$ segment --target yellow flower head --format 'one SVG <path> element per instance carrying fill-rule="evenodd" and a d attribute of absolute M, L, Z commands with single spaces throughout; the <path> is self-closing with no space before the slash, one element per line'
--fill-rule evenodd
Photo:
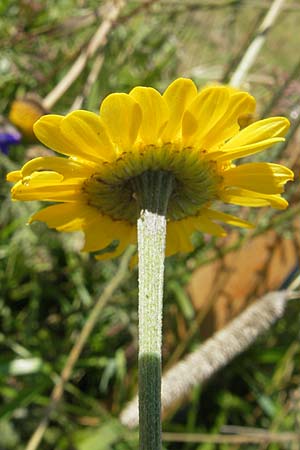
<path fill-rule="evenodd" d="M 35 134 L 42 143 L 67 157 L 40 157 L 26 163 L 22 169 L 8 174 L 8 180 L 17 182 L 12 189 L 12 197 L 17 200 L 41 200 L 56 203 L 35 214 L 31 219 L 43 221 L 50 227 L 62 231 L 82 230 L 85 234 L 84 251 L 95 251 L 105 248 L 114 240 L 119 240 L 118 248 L 107 257 L 118 256 L 128 244 L 136 242 L 136 224 L 139 213 L 137 187 L 143 178 L 151 182 L 151 175 L 161 171 L 172 173 L 174 181 L 167 212 L 167 235 L 166 254 L 192 251 L 190 235 L 195 231 L 221 236 L 227 234 L 217 221 L 243 227 L 252 227 L 248 222 L 228 214 L 211 209 L 211 205 L 216 199 L 230 204 L 258 207 L 269 205 L 280 210 L 286 208 L 287 202 L 280 195 L 286 182 L 293 179 L 293 174 L 286 166 L 270 163 L 251 163 L 235 166 L 233 160 L 257 153 L 282 140 L 289 127 L 288 119 L 281 117 L 269 118 L 255 122 L 240 131 L 239 118 L 254 114 L 255 100 L 249 93 L 222 86 L 208 87 L 199 92 L 191 80 L 180 78 L 173 82 L 162 95 L 151 87 L 136 87 L 129 94 L 115 93 L 105 97 L 100 109 L 100 115 L 82 110 L 72 112 L 65 117 L 57 115 L 47 115 L 38 120 L 34 127 Z"/>
<path fill-rule="evenodd" d="M 29 96 L 23 99 L 14 100 L 11 106 L 9 113 L 9 118 L 10 122 L 16 126 L 22 133 L 23 137 L 26 141 L 32 142 L 36 140 L 33 130 L 33 126 L 36 121 L 42 116 L 46 114 L 46 111 L 41 104 L 38 99 Z"/>

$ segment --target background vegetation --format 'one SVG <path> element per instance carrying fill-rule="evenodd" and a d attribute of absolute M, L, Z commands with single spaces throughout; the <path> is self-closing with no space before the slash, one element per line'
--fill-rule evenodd
<path fill-rule="evenodd" d="M 2 0 L 0 6 L 0 109 L 6 118 L 13 100 L 31 92 L 44 99 L 67 73 L 80 54 L 86 59 L 75 81 L 51 106 L 50 111 L 65 114 L 76 103 L 79 107 L 96 111 L 105 95 L 114 91 L 128 92 L 134 85 L 150 85 L 162 90 L 177 76 L 191 77 L 200 86 L 213 81 L 229 83 L 247 49 L 257 35 L 260 25 L 273 2 L 268 0 L 166 0 L 110 2 L 91 0 L 59 0 L 55 2 L 34 0 Z M 96 262 L 92 255 L 80 254 L 81 234 L 58 234 L 39 223 L 26 225 L 29 215 L 41 206 L 37 203 L 24 204 L 11 202 L 5 174 L 25 161 L 46 151 L 35 143 L 24 142 L 1 156 L 0 211 L 0 306 L 2 326 L 0 336 L 0 450 L 23 450 L 45 413 L 52 390 L 80 331 L 102 290 L 115 276 L 120 261 Z M 168 415 L 163 425 L 163 430 L 174 434 L 165 435 L 164 448 L 190 450 L 261 449 L 300 449 L 295 433 L 300 433 L 300 384 L 299 300 L 290 300 L 283 318 L 249 348 L 204 385 L 195 387 L 186 402 L 178 404 Z M 289 273 L 298 274 L 299 234 L 299 182 L 287 187 L 287 196 L 292 204 L 287 212 L 241 210 L 243 214 L 259 225 L 254 232 L 230 232 L 229 237 L 220 241 L 195 235 L 196 250 L 190 255 L 177 255 L 167 260 L 164 317 L 164 367 L 174 364 L 241 311 L 258 296 L 272 289 L 279 289 Z M 137 269 L 125 273 L 123 282 L 110 298 L 87 342 L 66 385 L 63 398 L 55 407 L 39 448 L 63 450 L 137 449 L 137 435 L 120 424 L 118 416 L 137 390 Z M 282 114 L 291 120 L 292 128 L 286 145 L 280 145 L 258 157 L 285 163 L 299 174 L 300 70 L 299 35 L 300 5 L 298 1 L 288 0 L 283 3 L 278 17 L 265 35 L 266 41 L 240 86 L 255 95 L 258 102 L 257 117 Z M 90 41 L 115 6 L 119 8 L 111 27 L 94 53 L 88 58 Z M 248 432 L 248 443 L 219 443 L 205 436 L 226 433 L 242 435 Z M 281 443 L 276 437 L 251 443 L 251 436 L 257 437 L 267 430 L 276 434 L 291 433 L 291 438 Z M 203 267 L 220 282 L 218 286 L 211 286 L 203 298 Z M 230 252 L 235 256 L 231 262 L 227 259 Z M 250 280 L 245 276 L 255 274 Z"/>

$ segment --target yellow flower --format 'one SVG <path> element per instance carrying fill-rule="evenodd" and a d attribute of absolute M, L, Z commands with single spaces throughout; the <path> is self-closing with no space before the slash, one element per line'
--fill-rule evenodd
<path fill-rule="evenodd" d="M 23 99 L 14 100 L 11 106 L 9 113 L 9 118 L 10 122 L 16 126 L 21 132 L 25 141 L 34 142 L 36 138 L 33 131 L 33 126 L 36 121 L 47 112 L 43 107 L 38 99 L 32 98 L 28 96 Z"/>
<path fill-rule="evenodd" d="M 289 123 L 285 117 L 275 117 L 258 121 L 240 131 L 239 118 L 254 113 L 255 101 L 249 93 L 222 86 L 207 87 L 198 93 L 192 80 L 180 78 L 173 82 L 162 95 L 151 87 L 136 87 L 129 94 L 115 93 L 106 97 L 102 103 L 99 115 L 86 111 L 73 111 L 65 117 L 57 115 L 47 115 L 38 120 L 34 127 L 35 134 L 43 144 L 68 157 L 40 157 L 26 163 L 23 168 L 8 175 L 8 180 L 17 182 L 12 189 L 12 197 L 17 200 L 41 200 L 56 203 L 35 214 L 31 219 L 45 222 L 50 227 L 62 231 L 82 230 L 85 234 L 84 251 L 96 251 L 107 247 L 113 241 L 120 241 L 114 253 L 102 254 L 99 258 L 118 256 L 128 244 L 136 242 L 136 224 L 139 213 L 136 186 L 141 174 L 154 172 L 161 171 L 172 172 L 174 179 L 173 189 L 168 206 L 166 255 L 193 249 L 189 236 L 195 231 L 221 236 L 227 234 L 217 221 L 241 227 L 252 227 L 249 222 L 210 208 L 216 199 L 230 204 L 260 207 L 268 205 L 280 209 L 286 208 L 287 202 L 280 195 L 286 182 L 293 179 L 293 173 L 282 165 L 270 163 L 251 163 L 235 166 L 232 161 L 259 152 L 284 139 Z"/>

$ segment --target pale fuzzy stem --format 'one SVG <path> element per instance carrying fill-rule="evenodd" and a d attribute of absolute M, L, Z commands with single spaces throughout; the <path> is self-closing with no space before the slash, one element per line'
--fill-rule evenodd
<path fill-rule="evenodd" d="M 164 263 L 166 228 L 166 217 L 147 211 L 142 212 L 141 216 L 138 222 L 139 275 L 139 361 L 140 435 L 140 450 L 159 450 L 161 446 L 161 359 L 162 323 L 163 288 Z"/>
<path fill-rule="evenodd" d="M 234 87 L 239 87 L 244 80 L 249 71 L 251 67 L 255 61 L 262 47 L 265 42 L 267 34 L 271 28 L 279 14 L 286 0 L 274 0 L 269 9 L 261 25 L 255 38 L 251 43 L 245 53 L 241 61 L 236 70 L 232 76 L 229 84 Z"/>
<path fill-rule="evenodd" d="M 287 300 L 293 297 L 294 294 L 290 291 L 280 291 L 269 293 L 249 307 L 228 325 L 205 342 L 194 351 L 168 371 L 163 377 L 162 384 L 162 409 L 163 413 L 168 411 L 173 405 L 178 403 L 184 399 L 192 390 L 196 386 L 206 381 L 217 371 L 228 364 L 232 359 L 250 346 L 256 339 L 260 335 L 269 329 L 272 324 L 282 316 L 285 310 Z M 138 401 L 136 397 L 123 411 L 120 416 L 121 422 L 125 425 L 131 428 L 138 426 Z"/>
<path fill-rule="evenodd" d="M 173 177 L 170 173 L 161 171 L 148 171 L 133 180 L 133 185 L 140 211 L 140 216 L 137 223 L 138 235 L 139 283 L 139 424 L 140 450 L 161 450 L 161 356 L 162 334 L 163 287 L 164 275 L 164 264 L 166 240 L 167 218 L 166 220 L 168 202 L 173 188 Z"/>

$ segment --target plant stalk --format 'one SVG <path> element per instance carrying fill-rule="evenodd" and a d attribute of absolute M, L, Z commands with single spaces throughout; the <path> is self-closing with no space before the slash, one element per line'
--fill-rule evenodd
<path fill-rule="evenodd" d="M 166 218 L 168 201 L 172 192 L 173 176 L 167 172 L 159 171 L 155 172 L 144 172 L 134 183 L 140 210 L 140 215 L 137 226 L 138 231 L 139 281 L 139 418 L 140 450 L 161 450 L 161 352 L 162 328 L 163 285 L 167 222 Z"/>

